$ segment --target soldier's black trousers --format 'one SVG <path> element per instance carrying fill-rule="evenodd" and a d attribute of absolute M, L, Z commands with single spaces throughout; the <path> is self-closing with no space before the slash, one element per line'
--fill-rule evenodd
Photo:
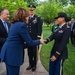
<path fill-rule="evenodd" d="M 29 65 L 33 67 L 36 67 L 36 46 L 30 46 L 32 47 L 28 47 L 28 51 L 29 61 Z"/>

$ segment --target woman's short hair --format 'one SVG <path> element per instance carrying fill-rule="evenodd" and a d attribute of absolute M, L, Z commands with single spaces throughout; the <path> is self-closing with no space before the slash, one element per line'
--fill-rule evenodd
<path fill-rule="evenodd" d="M 26 9 L 22 8 L 18 8 L 15 13 L 12 19 L 12 23 L 14 23 L 20 21 L 26 23 L 27 23 L 27 22 L 26 18 L 29 17 L 29 13 Z"/>

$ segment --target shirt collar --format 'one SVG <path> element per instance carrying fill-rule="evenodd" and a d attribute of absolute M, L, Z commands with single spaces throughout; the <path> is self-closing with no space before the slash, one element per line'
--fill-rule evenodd
<path fill-rule="evenodd" d="M 60 27 L 59 25 L 59 28 L 63 28 L 61 27 L 63 26 L 67 23 L 63 23 Z"/>
<path fill-rule="evenodd" d="M 35 16 L 33 15 L 29 17 L 33 18 Z"/>
<path fill-rule="evenodd" d="M 0 18 L 3 24 L 4 24 L 5 21 L 4 20 Z"/>

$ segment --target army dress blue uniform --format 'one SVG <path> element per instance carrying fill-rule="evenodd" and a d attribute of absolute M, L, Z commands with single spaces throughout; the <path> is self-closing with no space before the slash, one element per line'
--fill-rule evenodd
<path fill-rule="evenodd" d="M 61 29 L 60 27 L 56 29 L 54 33 L 52 33 L 52 34 L 48 39 L 47 37 L 47 42 L 46 43 L 50 42 L 50 41 L 54 40 L 54 44 L 52 50 L 51 49 L 51 54 L 50 59 L 53 55 L 57 58 L 54 62 L 50 60 L 49 74 L 50 75 L 63 75 L 63 66 L 64 60 L 68 58 L 68 53 L 67 44 L 69 39 L 70 33 L 71 32 L 69 27 L 68 29 L 66 24 L 65 23 L 62 27 L 61 25 Z"/>
<path fill-rule="evenodd" d="M 28 29 L 29 31 L 30 37 L 34 40 L 40 39 L 41 38 L 42 28 L 42 21 L 39 16 L 38 18 L 35 14 L 33 17 L 29 17 Z M 36 48 L 38 47 L 34 46 L 30 46 L 32 47 L 28 47 L 28 51 L 29 61 L 29 66 L 34 67 L 36 67 L 37 60 L 36 57 L 36 53 L 37 55 Z"/>

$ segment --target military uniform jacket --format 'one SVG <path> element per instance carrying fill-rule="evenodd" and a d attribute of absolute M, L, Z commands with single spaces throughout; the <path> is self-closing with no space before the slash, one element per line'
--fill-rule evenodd
<path fill-rule="evenodd" d="M 29 33 L 32 39 L 35 40 L 39 38 L 41 38 L 42 28 L 42 20 L 38 17 L 35 15 L 31 18 L 29 16 L 29 20 L 28 27 Z"/>
<path fill-rule="evenodd" d="M 53 47 L 51 51 L 51 55 L 53 55 L 58 58 L 58 57 L 64 59 L 66 59 L 68 56 L 67 44 L 69 39 L 70 33 L 71 31 L 69 27 L 68 29 L 66 24 L 61 27 L 63 28 L 58 28 L 48 39 L 47 37 L 47 42 L 45 43 L 47 43 L 53 40 L 54 39 L 55 40 L 54 43 Z"/>

